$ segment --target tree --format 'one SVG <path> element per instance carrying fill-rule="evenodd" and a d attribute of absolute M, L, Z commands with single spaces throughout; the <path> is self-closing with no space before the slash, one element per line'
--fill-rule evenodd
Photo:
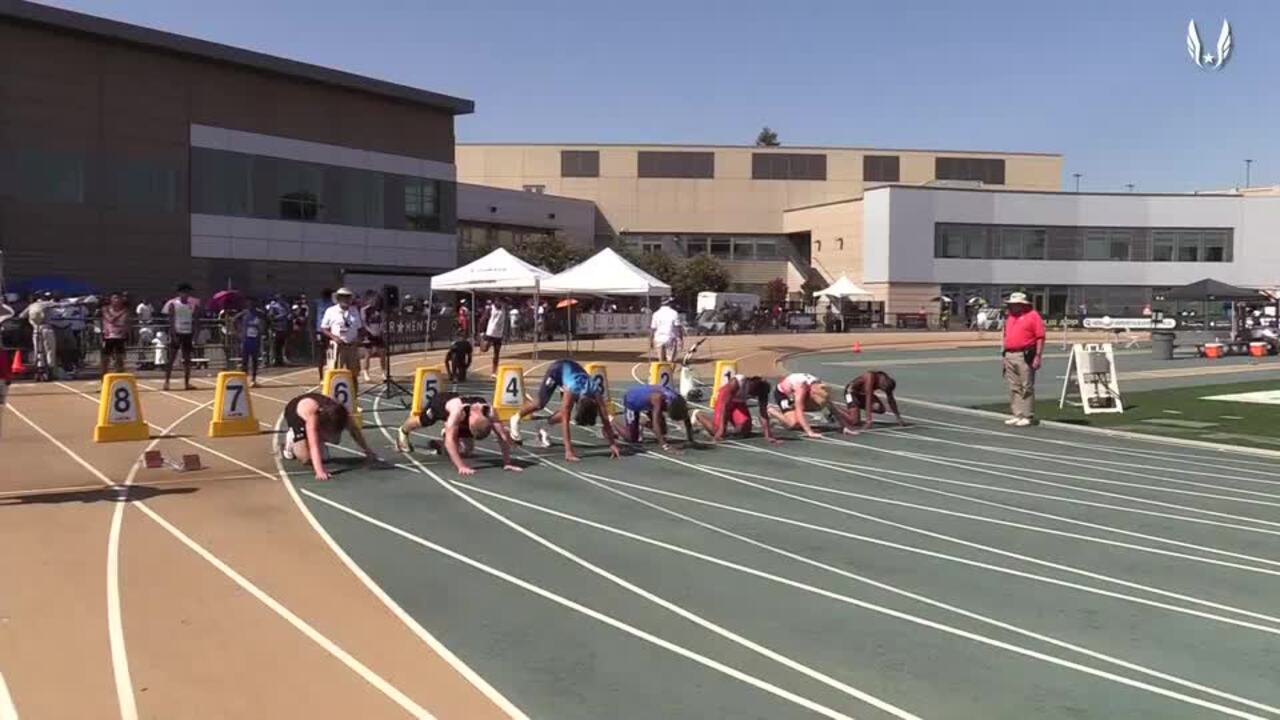
<path fill-rule="evenodd" d="M 825 288 L 825 284 L 818 278 L 811 276 L 806 279 L 802 285 L 801 290 L 805 304 L 807 305 L 813 303 L 813 294 Z"/>
<path fill-rule="evenodd" d="M 664 253 L 643 253 L 629 258 L 636 266 L 658 279 L 669 284 L 673 284 L 679 272 L 679 268 L 675 261 L 668 255 Z"/>
<path fill-rule="evenodd" d="M 688 307 L 693 307 L 698 292 L 706 291 L 713 292 L 723 292 L 729 287 L 729 273 L 716 258 L 706 255 L 699 255 L 690 259 L 680 267 L 673 282 L 671 281 L 674 296 Z"/>
<path fill-rule="evenodd" d="M 785 303 L 788 295 L 788 287 L 786 281 L 783 277 L 777 277 L 766 283 L 764 302 L 770 305 L 775 305 Z"/>
<path fill-rule="evenodd" d="M 760 132 L 757 137 L 755 144 L 760 147 L 773 147 L 780 146 L 780 142 L 777 133 L 769 127 L 765 125 Z"/>
<path fill-rule="evenodd" d="M 569 244 L 559 235 L 534 235 L 525 237 L 518 241 L 512 249 L 513 253 L 525 261 L 544 268 L 553 273 L 558 273 L 569 267 L 582 261 L 584 257 L 579 249 Z"/>

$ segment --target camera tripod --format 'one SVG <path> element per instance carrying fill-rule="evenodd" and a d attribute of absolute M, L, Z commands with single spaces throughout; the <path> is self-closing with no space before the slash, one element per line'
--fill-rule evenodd
<path fill-rule="evenodd" d="M 361 391 L 360 395 L 375 395 L 384 399 L 390 399 L 400 395 L 402 405 L 406 408 L 410 407 L 404 397 L 413 395 L 411 391 L 396 381 L 391 373 L 390 350 L 389 346 L 384 345 L 381 354 L 381 363 L 384 376 L 383 380 Z"/>

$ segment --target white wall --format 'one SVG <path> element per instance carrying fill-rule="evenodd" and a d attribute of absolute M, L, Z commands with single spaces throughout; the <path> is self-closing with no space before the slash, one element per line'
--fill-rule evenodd
<path fill-rule="evenodd" d="M 1208 277 L 1234 284 L 1259 287 L 1280 285 L 1280 197 L 1250 197 L 1202 195 L 1098 195 L 1067 193 L 1029 193 L 890 187 L 868 191 L 864 197 L 864 256 L 866 281 L 1015 284 L 1122 285 L 1155 286 L 1186 284 Z M 1205 227 L 1234 229 L 1234 262 L 1225 263 L 978 260 L 934 258 L 934 224 L 938 222 L 1026 225 L 1089 226 L 1170 228 Z"/>

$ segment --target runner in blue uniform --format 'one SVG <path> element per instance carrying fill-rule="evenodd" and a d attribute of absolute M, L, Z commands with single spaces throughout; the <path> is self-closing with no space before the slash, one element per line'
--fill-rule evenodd
<path fill-rule="evenodd" d="M 642 439 L 641 419 L 643 414 L 648 416 L 648 425 L 657 438 L 662 449 L 669 452 L 673 450 L 667 438 L 666 417 L 684 423 L 686 442 L 686 446 L 693 443 L 693 435 L 690 411 L 686 400 L 671 388 L 661 385 L 644 385 L 630 387 L 623 396 L 625 423 L 618 428 L 618 432 L 630 443 L 640 443 Z"/>
<path fill-rule="evenodd" d="M 609 443 L 612 457 L 620 457 L 620 450 L 616 440 L 608 402 L 603 402 L 604 387 L 593 384 L 590 376 L 581 365 L 572 360 L 564 359 L 552 362 L 539 386 L 537 399 L 526 402 L 520 412 L 512 416 L 510 423 L 511 437 L 518 442 L 519 438 L 519 422 L 547 406 L 558 388 L 562 391 L 562 402 L 559 410 L 547 419 L 547 423 L 560 423 L 565 446 L 565 460 L 573 463 L 580 459 L 573 450 L 571 438 L 570 421 L 575 407 L 579 402 L 594 405 L 604 420 L 604 432 Z M 542 447 L 551 447 L 546 425 L 538 429 Z"/>

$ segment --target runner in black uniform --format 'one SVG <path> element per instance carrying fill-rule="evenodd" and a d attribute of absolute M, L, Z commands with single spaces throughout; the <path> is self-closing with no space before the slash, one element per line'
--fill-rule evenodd
<path fill-rule="evenodd" d="M 350 433 L 370 461 L 381 462 L 379 458 L 366 442 L 359 424 L 344 406 L 328 397 L 317 393 L 308 393 L 294 398 L 286 404 L 283 415 L 287 430 L 281 450 L 282 456 L 286 459 L 312 464 L 317 480 L 327 480 L 331 477 L 322 464 L 327 457 L 324 447 L 325 443 L 339 443 L 344 430 Z"/>
<path fill-rule="evenodd" d="M 445 355 L 445 364 L 446 370 L 451 380 L 456 383 L 466 382 L 467 372 L 472 360 L 473 347 L 469 341 L 464 338 L 454 341 Z"/>
<path fill-rule="evenodd" d="M 846 385 L 844 389 L 847 408 L 852 414 L 852 425 L 857 426 L 860 422 L 860 411 L 865 409 L 867 415 L 864 427 L 870 429 L 873 423 L 873 413 L 885 414 L 886 403 L 897 419 L 899 425 L 906 425 L 900 413 L 894 393 L 897 383 L 886 371 L 870 370 L 863 373 Z M 883 393 L 884 401 L 877 395 L 877 391 Z"/>
<path fill-rule="evenodd" d="M 510 440 L 502 423 L 498 421 L 487 400 L 476 396 L 462 396 L 453 392 L 437 392 L 419 414 L 410 416 L 398 431 L 397 449 L 406 453 L 412 452 L 411 434 L 414 430 L 431 426 L 439 422 L 444 422 L 443 447 L 461 475 L 471 475 L 476 471 L 463 461 L 463 457 L 471 457 L 474 453 L 475 439 L 484 439 L 493 431 L 501 448 L 504 470 L 518 472 L 522 469 L 510 461 Z M 432 449 L 439 453 L 441 443 L 433 439 L 431 443 Z"/>

